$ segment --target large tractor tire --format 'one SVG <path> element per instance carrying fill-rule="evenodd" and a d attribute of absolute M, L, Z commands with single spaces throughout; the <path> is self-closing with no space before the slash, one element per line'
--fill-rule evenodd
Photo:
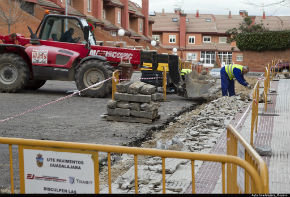
<path fill-rule="evenodd" d="M 75 80 L 78 90 L 83 90 L 97 83 L 105 80 L 111 77 L 112 77 L 112 71 L 109 64 L 106 63 L 98 60 L 90 60 L 85 62 L 78 68 L 78 69 L 75 76 Z M 111 90 L 110 89 L 112 81 L 110 80 L 109 80 L 97 86 L 81 92 L 81 95 L 84 96 L 96 98 L 102 98 L 106 96 Z"/>
<path fill-rule="evenodd" d="M 42 87 L 46 82 L 46 80 L 29 80 L 27 84 L 25 85 L 24 89 L 29 90 L 36 90 Z"/>
<path fill-rule="evenodd" d="M 27 83 L 29 79 L 29 70 L 26 62 L 21 57 L 16 54 L 11 54 L 5 53 L 0 55 L 0 92 L 12 93 L 17 92 L 24 88 Z"/>

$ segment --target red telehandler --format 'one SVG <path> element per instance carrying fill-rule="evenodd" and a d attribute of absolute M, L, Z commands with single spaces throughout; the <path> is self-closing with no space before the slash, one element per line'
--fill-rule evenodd
<path fill-rule="evenodd" d="M 35 34 L 28 26 L 32 38 L 26 38 L 20 34 L 16 34 L 16 38 L 12 39 L 11 35 L 5 36 L 0 36 L 0 40 L 4 41 L 0 46 L 0 92 L 8 92 L 6 93 L 16 92 L 22 89 L 32 89 L 36 90 L 45 84 L 46 80 L 52 80 L 75 81 L 77 88 L 81 90 L 112 77 L 112 71 L 118 68 L 121 62 L 129 62 L 132 69 L 137 69 L 142 62 L 141 57 L 149 56 L 153 57 L 151 53 L 146 52 L 139 50 L 126 49 L 115 47 L 98 46 L 90 27 L 86 20 L 82 18 L 71 16 L 49 14 L 44 17 Z M 96 97 L 104 97 L 111 92 L 111 80 L 106 81 L 106 82 L 82 92 L 83 96 Z"/>

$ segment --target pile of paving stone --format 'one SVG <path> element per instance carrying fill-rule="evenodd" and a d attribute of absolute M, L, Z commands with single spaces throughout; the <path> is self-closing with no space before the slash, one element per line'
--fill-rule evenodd
<path fill-rule="evenodd" d="M 185 146 L 184 150 L 189 150 L 187 151 L 195 152 L 210 148 L 212 148 L 216 143 L 219 136 L 225 131 L 226 127 L 235 116 L 237 113 L 241 112 L 248 106 L 249 102 L 248 100 L 244 100 L 239 96 L 234 97 L 222 97 L 208 104 L 204 109 L 200 111 L 199 115 L 192 116 L 192 122 L 188 123 L 188 127 L 184 131 L 184 133 L 177 136 L 180 140 L 181 139 Z"/>
<path fill-rule="evenodd" d="M 179 151 L 209 153 L 211 149 L 217 142 L 223 132 L 225 132 L 226 127 L 238 112 L 242 112 L 249 104 L 249 100 L 236 95 L 235 97 L 222 97 L 209 103 L 200 111 L 198 115 L 194 115 L 190 114 L 189 120 L 184 121 L 184 116 L 177 117 L 176 120 L 186 125 L 184 131 L 177 134 L 171 140 L 163 141 L 161 140 L 156 142 L 156 148 L 159 149 L 176 150 L 177 146 Z M 139 193 L 147 194 L 154 193 L 162 193 L 162 159 L 157 157 L 147 157 L 146 159 L 142 159 L 142 164 L 138 165 L 138 175 Z M 184 193 L 191 185 L 191 164 L 189 160 L 171 159 L 166 159 L 166 193 Z M 116 180 L 112 185 L 113 193 L 135 193 L 134 170 L 135 170 L 133 165 L 132 168 Z M 196 172 L 197 172 L 203 161 L 196 161 L 195 166 Z M 122 159 L 123 163 L 132 158 L 124 155 Z M 108 188 L 106 186 L 101 193 L 107 193 Z"/>
<path fill-rule="evenodd" d="M 157 93 L 157 90 L 155 86 L 141 82 L 134 82 L 126 81 L 117 85 L 117 91 L 114 96 L 115 96 L 115 100 L 109 101 L 107 105 L 107 120 L 112 121 L 140 123 L 149 124 L 161 117 L 158 112 L 160 105 L 159 101 L 163 101 L 163 94 Z"/>

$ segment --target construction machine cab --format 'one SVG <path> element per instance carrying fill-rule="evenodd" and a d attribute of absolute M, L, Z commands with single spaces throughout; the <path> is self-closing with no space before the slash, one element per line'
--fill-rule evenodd
<path fill-rule="evenodd" d="M 96 45 L 96 42 L 93 34 L 90 30 L 90 27 L 86 20 L 82 18 L 72 16 L 58 15 L 52 15 L 50 14 L 45 16 L 38 28 L 36 34 L 38 35 L 37 37 L 41 40 L 45 40 L 59 42 L 63 42 L 78 43 L 83 44 Z"/>

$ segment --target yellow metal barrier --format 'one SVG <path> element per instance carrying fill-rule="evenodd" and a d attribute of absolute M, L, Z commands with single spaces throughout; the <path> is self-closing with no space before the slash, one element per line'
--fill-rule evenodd
<path fill-rule="evenodd" d="M 117 71 L 113 72 L 112 81 L 112 100 L 115 100 L 115 94 L 117 90 L 116 85 L 119 84 L 119 76 L 120 72 L 119 70 L 115 70 Z"/>
<path fill-rule="evenodd" d="M 254 129 L 256 133 L 257 132 L 258 124 L 258 116 L 259 100 L 259 81 L 258 81 L 255 86 L 253 90 L 253 94 L 252 95 L 253 99 L 252 104 L 252 109 L 251 126 L 251 134 L 250 143 L 253 147 Z"/>
<path fill-rule="evenodd" d="M 262 183 L 262 189 L 264 193 L 269 193 L 269 182 L 268 171 L 267 166 L 265 162 L 261 157 L 244 139 L 230 124 L 227 128 L 227 155 L 237 156 L 243 159 L 250 165 L 255 168 L 259 175 L 260 182 Z M 228 184 L 227 193 L 253 193 L 256 192 L 252 190 L 255 186 L 254 182 L 250 180 L 249 174 L 238 168 L 234 165 L 235 166 L 227 166 Z M 240 184 L 243 183 L 244 187 Z"/>
<path fill-rule="evenodd" d="M 162 172 L 163 182 L 162 180 L 163 193 L 166 193 L 166 183 L 165 168 L 166 158 L 186 159 L 191 161 L 192 187 L 192 193 L 195 193 L 195 172 L 194 165 L 196 160 L 215 162 L 221 163 L 222 171 L 222 193 L 239 193 L 240 190 L 237 189 L 237 167 L 243 169 L 246 175 L 244 187 L 246 188 L 245 193 L 268 193 L 268 180 L 267 169 L 264 162 L 260 157 L 239 135 L 230 125 L 228 128 L 228 155 L 207 154 L 197 153 L 183 152 L 151 149 L 104 145 L 88 144 L 56 141 L 34 140 L 29 139 L 7 138 L 0 137 L 0 144 L 8 144 L 10 148 L 13 145 L 18 145 L 19 151 L 19 158 L 20 174 L 21 181 L 20 186 L 20 192 L 25 194 L 25 183 L 24 179 L 25 173 L 23 169 L 24 167 L 24 150 L 31 149 L 36 150 L 37 153 L 41 151 L 50 150 L 55 154 L 58 152 L 87 153 L 91 154 L 91 157 L 94 162 L 94 173 L 95 193 L 99 194 L 99 172 L 98 153 L 103 152 L 108 153 L 108 192 L 112 194 L 111 169 L 111 154 L 114 153 L 134 155 L 135 177 L 135 193 L 138 193 L 138 156 L 151 156 L 160 157 L 162 160 Z M 247 153 L 244 159 L 237 157 L 237 144 L 239 141 L 245 148 Z M 10 151 L 11 173 L 11 193 L 14 193 L 13 178 L 12 155 L 12 150 Z M 235 150 L 231 148 L 235 146 Z M 29 165 L 29 169 L 33 167 Z"/>
<path fill-rule="evenodd" d="M 275 68 L 277 63 L 276 59 L 274 60 L 272 60 L 272 64 L 270 72 L 271 74 L 271 82 L 273 80 L 276 75 L 276 71 Z"/>
<path fill-rule="evenodd" d="M 265 76 L 264 83 L 264 102 L 265 100 L 264 108 L 265 112 L 267 111 L 268 93 L 270 86 L 269 88 L 270 84 L 270 73 L 268 68 L 266 66 L 265 71 L 264 78 Z"/>
<path fill-rule="evenodd" d="M 277 77 L 277 74 L 285 74 L 284 70 L 280 71 L 279 70 L 279 66 L 278 68 L 279 63 L 283 64 L 282 60 L 277 59 L 273 59 L 275 60 L 272 60 L 272 66 L 270 70 L 271 74 L 271 82 L 276 75 Z M 289 65 L 287 72 L 290 73 L 290 67 Z"/>
<path fill-rule="evenodd" d="M 163 69 L 163 91 L 164 101 L 166 101 L 167 95 L 166 93 L 167 89 L 167 77 L 166 66 L 164 66 Z"/>
<path fill-rule="evenodd" d="M 180 68 L 183 69 L 192 69 L 192 63 L 190 62 L 184 62 L 180 61 Z"/>
<path fill-rule="evenodd" d="M 271 67 L 269 63 L 267 69 L 268 67 L 268 79 L 269 77 L 268 82 L 268 88 L 270 88 L 270 83 L 272 79 L 271 74 Z"/>

